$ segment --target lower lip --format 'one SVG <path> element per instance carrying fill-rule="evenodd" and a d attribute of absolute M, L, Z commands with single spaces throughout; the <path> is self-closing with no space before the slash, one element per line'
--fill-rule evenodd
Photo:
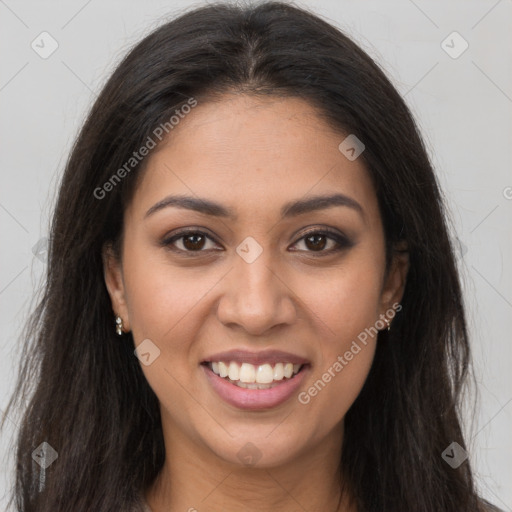
<path fill-rule="evenodd" d="M 202 365 L 204 371 L 210 383 L 219 396 L 226 402 L 238 408 L 248 410 L 257 410 L 273 408 L 281 404 L 294 395 L 304 379 L 308 366 L 305 366 L 292 378 L 281 381 L 271 388 L 265 389 L 252 389 L 242 388 L 217 375 L 207 365 Z"/>

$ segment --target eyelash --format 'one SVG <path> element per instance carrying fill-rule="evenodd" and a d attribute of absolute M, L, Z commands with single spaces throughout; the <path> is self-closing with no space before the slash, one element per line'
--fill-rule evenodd
<path fill-rule="evenodd" d="M 340 252 L 341 250 L 349 248 L 354 245 L 347 237 L 338 233 L 338 232 L 328 228 L 309 230 L 300 237 L 293 245 L 313 235 L 328 235 L 327 238 L 334 241 L 338 244 L 337 247 L 327 250 L 314 251 L 310 250 L 299 250 L 296 252 L 307 252 L 315 254 L 319 257 L 326 256 L 335 253 Z M 205 237 L 217 244 L 216 240 L 207 233 L 197 229 L 186 229 L 188 230 L 183 230 L 166 239 L 162 240 L 161 245 L 172 251 L 184 254 L 192 257 L 203 252 L 208 252 L 208 250 L 201 249 L 196 251 L 178 249 L 172 246 L 174 242 L 187 236 L 193 234 L 200 235 Z"/>

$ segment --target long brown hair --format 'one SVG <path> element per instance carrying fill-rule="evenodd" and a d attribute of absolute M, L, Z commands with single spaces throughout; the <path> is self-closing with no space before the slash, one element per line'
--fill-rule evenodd
<path fill-rule="evenodd" d="M 52 512 L 59 510 L 78 512 L 125 510 L 135 501 L 136 493 L 153 482 L 164 462 L 164 447 L 158 401 L 143 375 L 128 333 L 124 344 L 115 335 L 113 313 L 103 278 L 101 251 L 106 243 L 119 242 L 123 227 L 123 211 L 131 198 L 144 161 L 130 169 L 106 194 L 97 193 L 160 125 L 193 97 L 200 103 L 217 94 L 232 90 L 249 94 L 300 97 L 315 106 L 328 123 L 341 132 L 355 134 L 367 147 L 362 156 L 373 181 L 383 219 L 388 259 L 399 243 L 406 242 L 411 263 L 401 311 L 393 321 L 393 329 L 380 335 L 375 360 L 363 389 L 346 416 L 341 465 L 356 496 L 360 511 L 476 512 L 480 507 L 468 461 L 453 469 L 440 454 L 454 441 L 464 447 L 458 409 L 470 359 L 470 352 L 459 279 L 438 184 L 417 127 L 407 106 L 378 65 L 347 36 L 315 15 L 286 3 L 271 2 L 242 6 L 215 4 L 192 10 L 161 26 L 135 46 L 118 66 L 94 104 L 72 150 L 63 175 L 52 223 L 45 290 L 24 332 L 25 347 L 17 387 L 7 411 L 30 400 L 23 412 L 17 445 L 16 487 L 12 497 L 21 512 Z M 44 487 L 40 485 L 41 469 L 31 455 L 44 441 L 58 453 L 58 459 L 46 469 Z"/>

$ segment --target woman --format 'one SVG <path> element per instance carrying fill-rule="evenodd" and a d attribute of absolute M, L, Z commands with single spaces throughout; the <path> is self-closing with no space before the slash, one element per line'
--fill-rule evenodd
<path fill-rule="evenodd" d="M 414 120 L 400 96 L 370 57 L 338 30 L 312 14 L 290 5 L 273 2 L 243 8 L 218 4 L 191 11 L 157 29 L 134 48 L 120 64 L 94 104 L 66 166 L 53 221 L 45 293 L 27 329 L 27 355 L 11 407 L 21 402 L 34 378 L 36 383 L 18 435 L 15 503 L 19 511 L 200 510 L 279 510 L 460 512 L 490 510 L 476 492 L 461 430 L 458 408 L 470 358 L 460 285 L 438 185 Z"/>

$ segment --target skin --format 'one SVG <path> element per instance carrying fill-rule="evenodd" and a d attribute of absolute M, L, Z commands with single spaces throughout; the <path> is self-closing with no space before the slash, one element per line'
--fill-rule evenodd
<path fill-rule="evenodd" d="M 339 464 L 343 434 L 343 418 L 364 385 L 374 356 L 377 338 L 369 338 L 366 346 L 307 404 L 300 404 L 296 395 L 277 407 L 261 411 L 245 411 L 227 404 L 212 390 L 200 364 L 208 355 L 237 348 L 255 351 L 277 348 L 306 358 L 311 362 L 302 391 L 309 389 L 365 329 L 372 326 L 402 298 L 408 266 L 407 256 L 394 256 L 389 273 L 385 272 L 384 234 L 375 192 L 361 157 L 350 162 L 337 147 L 346 136 L 331 129 L 309 104 L 300 99 L 262 98 L 234 94 L 199 104 L 173 130 L 170 137 L 149 155 L 146 168 L 124 217 L 124 236 L 120 261 L 106 248 L 104 252 L 105 278 L 114 311 L 123 318 L 123 330 L 132 332 L 136 346 L 148 338 L 160 349 L 160 356 L 141 370 L 160 401 L 166 456 L 164 468 L 145 496 L 153 511 L 237 511 L 248 505 L 259 511 L 355 511 L 345 497 L 339 509 Z M 236 211 L 237 219 L 219 218 L 170 205 L 146 217 L 147 210 L 170 194 L 183 194 L 213 200 Z M 350 197 L 361 206 L 362 212 L 347 206 L 335 206 L 284 219 L 279 216 L 284 203 L 316 195 L 330 195 L 336 192 Z M 328 255 L 338 244 L 328 237 L 320 248 L 304 239 L 307 229 L 328 227 L 346 235 L 352 244 Z M 174 252 L 160 243 L 171 235 L 188 226 L 208 233 L 203 245 L 181 238 L 171 246 L 188 254 Z M 235 250 L 247 236 L 253 237 L 264 251 L 253 263 L 247 263 Z M 255 466 L 245 466 L 236 454 L 250 441 L 262 456 Z"/>

